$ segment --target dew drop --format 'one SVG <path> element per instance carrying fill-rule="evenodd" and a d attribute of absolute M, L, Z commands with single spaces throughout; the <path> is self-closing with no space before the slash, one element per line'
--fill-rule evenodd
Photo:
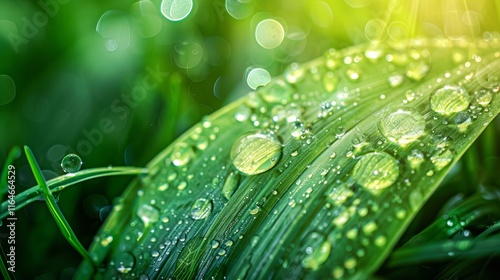
<path fill-rule="evenodd" d="M 477 103 L 482 106 L 485 107 L 491 102 L 492 98 L 492 94 L 490 90 L 484 89 L 482 89 L 476 93 L 475 96 Z"/>
<path fill-rule="evenodd" d="M 300 65 L 296 63 L 292 63 L 287 69 L 284 74 L 285 76 L 286 81 L 293 84 L 294 83 L 296 83 L 303 79 L 305 73 L 304 69 L 299 66 Z"/>
<path fill-rule="evenodd" d="M 213 208 L 211 200 L 210 200 L 203 198 L 198 198 L 194 203 L 191 208 L 191 216 L 194 220 L 198 220 L 206 218 L 212 211 Z"/>
<path fill-rule="evenodd" d="M 393 184 L 399 175 L 398 161 L 390 155 L 384 152 L 373 152 L 361 156 L 353 169 L 353 177 L 357 182 L 360 185 L 368 189 L 372 189 L 377 190 L 386 188 Z"/>
<path fill-rule="evenodd" d="M 126 274 L 132 270 L 135 264 L 135 257 L 131 254 L 128 252 L 120 252 L 115 256 L 114 261 L 115 265 L 115 270 L 120 273 Z"/>
<path fill-rule="evenodd" d="M 407 65 L 405 75 L 409 78 L 415 81 L 419 81 L 423 79 L 429 70 L 429 65 L 425 62 L 421 60 L 415 62 L 413 62 Z"/>
<path fill-rule="evenodd" d="M 416 150 L 409 151 L 411 152 L 407 155 L 407 159 L 412 169 L 417 169 L 424 161 L 424 155 L 421 151 L 414 149 Z"/>
<path fill-rule="evenodd" d="M 390 111 L 382 116 L 378 123 L 378 127 L 381 133 L 389 140 L 403 146 L 415 141 L 424 134 L 425 128 L 425 120 L 422 115 L 412 108 L 404 107 L 405 108 L 400 108 Z"/>
<path fill-rule="evenodd" d="M 137 212 L 138 217 L 142 220 L 145 226 L 146 227 L 150 227 L 148 226 L 155 223 L 159 220 L 160 213 L 159 209 L 154 206 L 147 204 L 141 204 L 138 209 Z"/>
<path fill-rule="evenodd" d="M 73 173 L 79 171 L 83 163 L 81 159 L 78 155 L 74 154 L 69 154 L 65 156 L 64 157 L 61 162 L 61 166 L 64 172 L 67 173 Z"/>
<path fill-rule="evenodd" d="M 325 240 L 324 236 L 316 232 L 312 232 L 306 237 L 305 242 L 305 251 L 307 255 L 302 261 L 302 266 L 307 269 L 316 270 L 327 260 L 331 252 L 331 245 L 329 241 Z"/>
<path fill-rule="evenodd" d="M 267 86 L 259 90 L 263 99 L 266 101 L 273 103 L 279 103 L 284 104 L 291 99 L 293 92 L 292 87 L 283 80 L 277 80 Z"/>
<path fill-rule="evenodd" d="M 193 150 L 191 146 L 183 142 L 181 142 L 174 146 L 172 153 L 170 157 L 170 158 L 175 166 L 183 166 L 187 164 L 194 156 L 195 155 Z"/>
<path fill-rule="evenodd" d="M 329 71 L 323 76 L 322 80 L 323 88 L 324 88 L 326 92 L 330 93 L 334 91 L 337 87 L 339 82 L 339 80 L 335 75 L 333 72 Z"/>
<path fill-rule="evenodd" d="M 238 186 L 240 177 L 239 173 L 233 172 L 231 172 L 227 177 L 222 189 L 222 193 L 225 198 L 229 200 L 236 190 Z"/>
<path fill-rule="evenodd" d="M 463 87 L 455 85 L 447 85 L 437 90 L 431 95 L 430 104 L 432 110 L 440 114 L 445 115 L 450 115 L 454 113 L 462 111 L 468 108 L 470 101 L 470 97 L 467 91 Z"/>
<path fill-rule="evenodd" d="M 399 86 L 404 82 L 404 78 L 403 76 L 399 74 L 396 74 L 389 77 L 388 78 L 389 85 L 394 88 L 398 87 Z"/>
<path fill-rule="evenodd" d="M 278 139 L 273 135 L 261 132 L 250 132 L 252 133 L 245 134 L 236 139 L 232 146 L 230 154 L 231 159 L 235 167 L 244 174 L 251 175 L 259 174 L 269 170 L 275 166 L 281 157 L 282 151 L 282 146 Z"/>
<path fill-rule="evenodd" d="M 454 153 L 450 150 L 440 150 L 430 157 L 431 161 L 434 165 L 435 166 L 437 171 L 441 170 L 445 167 L 452 161 L 454 157 Z"/>
<path fill-rule="evenodd" d="M 464 112 L 459 112 L 455 115 L 454 120 L 454 122 L 460 132 L 465 132 L 472 122 L 471 118 L 469 114 L 469 113 L 462 111 Z"/>
<path fill-rule="evenodd" d="M 284 38 L 285 33 L 282 25 L 278 21 L 271 19 L 266 19 L 258 23 L 256 27 L 255 33 L 255 37 L 257 41 L 263 48 L 268 49 L 273 49 L 279 46 L 282 42 Z"/>
<path fill-rule="evenodd" d="M 162 0 L 161 5 L 161 12 L 165 18 L 171 21 L 179 21 L 185 19 L 190 13 L 193 7 L 193 0 Z"/>
<path fill-rule="evenodd" d="M 237 121 L 241 122 L 245 121 L 249 118 L 251 114 L 251 110 L 248 106 L 242 105 L 241 106 L 237 108 L 235 113 L 234 116 Z"/>

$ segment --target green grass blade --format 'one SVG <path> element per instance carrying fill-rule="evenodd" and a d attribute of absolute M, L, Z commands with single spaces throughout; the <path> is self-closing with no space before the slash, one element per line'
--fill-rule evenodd
<path fill-rule="evenodd" d="M 452 167 L 500 110 L 500 99 L 496 93 L 488 104 L 478 104 L 474 93 L 484 88 L 483 74 L 476 70 L 484 65 L 489 67 L 492 77 L 499 77 L 498 42 L 483 42 L 473 46 L 467 41 L 417 40 L 397 45 L 378 45 L 373 55 L 373 46 L 356 46 L 343 50 L 329 52 L 323 57 L 303 65 L 294 73 L 277 78 L 268 85 L 213 114 L 184 134 L 149 164 L 150 174 L 133 183 L 96 238 L 91 250 L 98 263 L 106 262 L 107 270 L 100 272 L 99 277 L 174 277 L 178 279 L 206 278 L 253 279 L 266 277 L 282 279 L 364 278 L 374 273 L 384 261 L 408 225 Z M 471 100 L 455 103 L 461 99 L 437 94 L 448 85 L 461 86 Z M 472 60 L 464 61 L 455 59 L 473 48 L 479 52 Z M 82 269 L 79 276 L 83 278 L 91 277 Z M 497 91 L 496 85 L 487 84 L 488 90 Z"/>
<path fill-rule="evenodd" d="M 95 168 L 82 170 L 74 173 L 65 174 L 45 182 L 52 193 L 60 192 L 68 187 L 78 183 L 97 178 L 112 176 L 135 175 L 145 175 L 148 173 L 147 169 L 131 167 L 108 167 L 104 168 Z M 16 203 L 15 211 L 19 210 L 33 202 L 44 198 L 44 194 L 41 189 L 40 185 L 37 185 L 28 189 L 17 195 L 15 199 Z M 8 215 L 8 201 L 5 201 L 0 204 L 0 220 Z"/>
<path fill-rule="evenodd" d="M 24 150 L 28 161 L 31 168 L 33 172 L 35 179 L 42 191 L 49 210 L 53 217 L 60 230 L 63 235 L 68 241 L 82 256 L 88 262 L 92 263 L 92 260 L 89 254 L 82 245 L 74 233 L 71 227 L 65 218 L 56 201 L 51 191 L 47 185 L 43 175 L 39 166 L 30 148 L 24 145 Z"/>

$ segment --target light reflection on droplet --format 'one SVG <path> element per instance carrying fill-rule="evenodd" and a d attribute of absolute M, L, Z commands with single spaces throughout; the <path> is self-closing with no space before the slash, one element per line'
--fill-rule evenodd
<path fill-rule="evenodd" d="M 271 80 L 271 76 L 270 76 L 269 72 L 264 69 L 260 68 L 253 68 L 247 75 L 247 84 L 254 90 L 260 86 L 264 86 L 268 84 Z"/>
<path fill-rule="evenodd" d="M 171 21 L 179 21 L 185 19 L 190 13 L 193 7 L 193 0 L 162 0 L 161 7 L 161 12 L 165 18 Z"/>
<path fill-rule="evenodd" d="M 284 38 L 285 34 L 284 28 L 278 21 L 271 19 L 266 19 L 258 23 L 256 27 L 255 33 L 255 37 L 258 43 L 264 48 L 269 49 L 273 49 L 279 46 L 282 42 Z"/>

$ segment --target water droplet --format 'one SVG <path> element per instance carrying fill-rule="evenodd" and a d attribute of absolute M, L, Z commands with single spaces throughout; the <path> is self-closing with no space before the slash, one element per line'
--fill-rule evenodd
<path fill-rule="evenodd" d="M 292 96 L 293 92 L 293 88 L 289 84 L 282 80 L 274 80 L 276 81 L 269 84 L 269 85 L 259 90 L 259 92 L 264 100 L 271 103 L 275 103 L 286 104 L 288 100 L 290 100 Z"/>
<path fill-rule="evenodd" d="M 222 193 L 225 198 L 229 200 L 236 190 L 238 186 L 240 177 L 239 173 L 233 172 L 231 172 L 227 177 L 222 189 Z"/>
<path fill-rule="evenodd" d="M 481 89 L 481 90 L 475 93 L 476 100 L 478 104 L 484 107 L 485 107 L 491 102 L 492 98 L 492 94 L 490 90 L 485 89 Z"/>
<path fill-rule="evenodd" d="M 454 153 L 450 150 L 440 150 L 430 157 L 431 161 L 434 165 L 435 166 L 437 171 L 441 170 L 445 167 L 452 161 L 454 157 Z"/>
<path fill-rule="evenodd" d="M 220 244 L 219 241 L 218 241 L 214 239 L 214 240 L 211 241 L 211 247 L 214 249 L 218 248 Z"/>
<path fill-rule="evenodd" d="M 307 256 L 302 260 L 302 266 L 309 269 L 316 270 L 327 260 L 331 252 L 331 246 L 330 242 L 320 235 L 316 233 L 311 233 L 307 238 L 306 242 L 309 246 L 306 249 Z"/>
<path fill-rule="evenodd" d="M 456 125 L 460 132 L 465 132 L 466 130 L 472 122 L 471 118 L 469 114 L 469 113 L 462 111 L 464 112 L 459 112 L 455 115 L 454 120 L 455 125 Z"/>
<path fill-rule="evenodd" d="M 64 172 L 67 173 L 73 173 L 79 171 L 83 163 L 81 159 L 78 155 L 74 154 L 68 154 L 63 158 L 61 162 L 61 166 Z"/>
<path fill-rule="evenodd" d="M 255 215 L 259 213 L 260 212 L 260 208 L 261 207 L 257 206 L 255 207 L 249 211 L 250 216 L 251 215 Z"/>
<path fill-rule="evenodd" d="M 384 236 L 382 235 L 380 235 L 376 237 L 374 241 L 374 244 L 379 247 L 383 247 L 385 246 L 387 242 L 387 238 Z"/>
<path fill-rule="evenodd" d="M 294 83 L 296 83 L 303 79 L 305 72 L 305 70 L 299 66 L 300 65 L 296 63 L 292 63 L 285 71 L 285 73 L 284 73 L 286 81 L 293 84 Z"/>
<path fill-rule="evenodd" d="M 162 0 L 161 5 L 161 12 L 165 18 L 171 21 L 179 21 L 185 19 L 190 13 L 193 7 L 193 0 Z"/>
<path fill-rule="evenodd" d="M 0 75 L 0 106 L 5 105 L 9 103 L 15 98 L 16 94 L 16 88 L 14 80 L 9 76 L 7 75 Z"/>
<path fill-rule="evenodd" d="M 363 231 L 366 235 L 370 235 L 374 232 L 375 232 L 377 228 L 377 224 L 373 221 L 371 221 L 369 222 L 363 226 Z"/>
<path fill-rule="evenodd" d="M 238 0 L 226 0 L 225 3 L 225 8 L 229 15 L 236 19 L 243 19 L 251 15 L 253 11 L 254 6 L 252 1 Z M 218 14 L 221 21 L 223 17 L 222 11 Z"/>
<path fill-rule="evenodd" d="M 264 86 L 268 84 L 271 80 L 271 76 L 267 70 L 260 68 L 253 68 L 247 75 L 247 84 L 248 84 L 250 88 L 254 89 L 254 90 L 260 86 Z"/>
<path fill-rule="evenodd" d="M 259 132 L 253 132 L 241 136 L 234 141 L 231 150 L 230 155 L 234 165 L 239 171 L 248 175 L 253 175 L 262 173 L 270 169 L 276 165 L 280 158 L 282 153 L 282 148 L 281 144 L 277 138 L 270 134 Z"/>
<path fill-rule="evenodd" d="M 412 142 L 413 142 L 423 135 L 425 130 L 425 119 L 420 113 L 413 109 L 408 107 L 404 107 L 390 111 L 382 116 L 378 123 L 378 127 L 381 133 L 389 140 L 403 146 Z"/>
<path fill-rule="evenodd" d="M 332 270 L 332 276 L 337 279 L 339 279 L 343 277 L 345 272 L 343 268 L 341 267 L 337 267 Z"/>
<path fill-rule="evenodd" d="M 248 106 L 242 105 L 239 107 L 238 107 L 236 111 L 234 116 L 237 121 L 241 122 L 245 121 L 249 118 L 251 114 L 251 110 Z"/>
<path fill-rule="evenodd" d="M 257 41 L 263 48 L 268 49 L 273 49 L 279 46 L 282 42 L 284 38 L 285 33 L 282 25 L 278 21 L 271 19 L 266 19 L 258 23 L 256 27 L 255 33 L 255 37 Z"/>
<path fill-rule="evenodd" d="M 194 220 L 198 220 L 206 218 L 212 211 L 213 206 L 212 205 L 212 201 L 204 198 L 198 198 L 194 203 L 191 208 L 191 216 Z"/>
<path fill-rule="evenodd" d="M 115 270 L 120 273 L 126 274 L 132 270 L 135 264 L 135 257 L 131 254 L 127 252 L 119 252 L 114 258 L 114 262 Z"/>
<path fill-rule="evenodd" d="M 447 85 L 437 90 L 431 95 L 430 104 L 432 110 L 440 114 L 445 115 L 450 115 L 454 113 L 462 111 L 468 108 L 470 101 L 470 97 L 467 91 L 463 87 L 455 85 Z"/>
<path fill-rule="evenodd" d="M 183 142 L 180 142 L 175 145 L 172 151 L 170 158 L 175 166 L 183 166 L 187 164 L 193 158 L 195 154 L 191 146 Z"/>
<path fill-rule="evenodd" d="M 326 92 L 330 93 L 334 91 L 337 87 L 339 82 L 339 80 L 335 74 L 333 72 L 329 71 L 323 76 L 322 80 L 323 88 L 324 88 Z"/>
<path fill-rule="evenodd" d="M 137 212 L 138 217 L 142 220 L 146 228 L 150 225 L 155 223 L 159 220 L 160 213 L 159 209 L 154 206 L 147 204 L 141 204 L 138 209 Z"/>
<path fill-rule="evenodd" d="M 394 88 L 399 86 L 404 82 L 404 78 L 403 76 L 399 74 L 394 74 L 396 75 L 393 75 L 388 78 L 388 83 L 389 81 L 390 86 Z"/>
<path fill-rule="evenodd" d="M 399 175 L 398 161 L 390 155 L 384 152 L 373 152 L 361 156 L 353 169 L 353 177 L 357 182 L 360 185 L 368 189 L 372 189 L 376 190 L 386 188 L 393 184 Z"/>
<path fill-rule="evenodd" d="M 346 259 L 344 263 L 344 267 L 349 270 L 353 269 L 357 266 L 357 262 L 355 258 L 353 257 L 349 257 L 351 258 Z"/>
<path fill-rule="evenodd" d="M 419 81 L 423 79 L 429 70 L 429 65 L 425 62 L 421 60 L 415 62 L 413 62 L 407 65 L 405 75 L 409 78 L 415 81 Z"/>
<path fill-rule="evenodd" d="M 412 169 L 417 169 L 424 161 L 424 155 L 421 151 L 417 150 L 413 150 L 407 155 L 407 159 Z"/>
<path fill-rule="evenodd" d="M 356 133 L 351 141 L 354 147 L 358 149 L 361 148 L 367 144 L 366 141 L 366 137 L 365 135 L 361 133 Z"/>
<path fill-rule="evenodd" d="M 346 131 L 344 127 L 342 126 L 338 126 L 340 127 L 337 127 L 335 131 L 336 137 L 336 138 L 340 138 L 345 135 Z"/>

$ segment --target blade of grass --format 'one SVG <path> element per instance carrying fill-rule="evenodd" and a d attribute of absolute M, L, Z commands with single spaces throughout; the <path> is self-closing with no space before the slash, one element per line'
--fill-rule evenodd
<path fill-rule="evenodd" d="M 49 210 L 60 230 L 63 235 L 67 240 L 82 256 L 87 262 L 93 263 L 93 262 L 89 254 L 82 245 L 74 233 L 71 227 L 65 218 L 56 201 L 51 191 L 47 185 L 41 170 L 31 150 L 28 146 L 24 146 L 24 150 L 29 164 L 36 180 L 43 193 L 46 202 Z"/>
<path fill-rule="evenodd" d="M 52 193 L 60 192 L 68 187 L 91 179 L 112 176 L 135 175 L 145 175 L 149 172 L 146 168 L 124 167 L 108 167 L 106 168 L 95 168 L 82 170 L 74 173 L 65 174 L 48 181 L 46 183 Z M 44 198 L 44 194 L 39 184 L 26 190 L 15 196 L 16 206 L 15 211 L 19 210 L 33 202 Z M 8 201 L 5 201 L 0 204 L 0 219 L 2 219 L 8 215 Z"/>

